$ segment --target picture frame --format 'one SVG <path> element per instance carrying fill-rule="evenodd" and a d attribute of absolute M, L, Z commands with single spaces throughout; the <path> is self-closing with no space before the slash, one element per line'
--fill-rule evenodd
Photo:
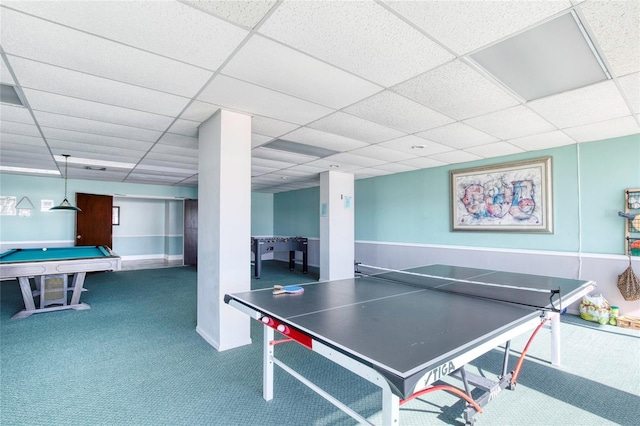
<path fill-rule="evenodd" d="M 119 226 L 120 224 L 120 207 L 118 206 L 113 206 L 112 209 L 112 225 L 115 226 Z"/>
<path fill-rule="evenodd" d="M 533 159 L 450 171 L 451 205 L 451 231 L 533 232 L 542 233 L 553 233 L 552 184 L 552 157 L 544 157 Z"/>

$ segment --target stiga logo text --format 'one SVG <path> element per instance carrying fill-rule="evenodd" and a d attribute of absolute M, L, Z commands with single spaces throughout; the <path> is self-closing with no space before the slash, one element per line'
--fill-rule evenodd
<path fill-rule="evenodd" d="M 452 362 L 448 362 L 437 367 L 430 371 L 429 372 L 426 377 L 423 386 L 425 387 L 434 382 L 448 375 L 456 370 Z"/>

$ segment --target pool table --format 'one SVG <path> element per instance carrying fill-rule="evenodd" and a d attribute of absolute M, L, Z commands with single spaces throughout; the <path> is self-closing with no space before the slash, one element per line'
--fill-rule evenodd
<path fill-rule="evenodd" d="M 78 246 L 74 247 L 12 249 L 0 254 L 0 278 L 14 278 L 18 280 L 24 301 L 25 309 L 13 315 L 11 319 L 24 318 L 36 313 L 48 312 L 66 309 L 82 310 L 91 308 L 88 304 L 80 303 L 80 297 L 87 272 L 118 270 L 121 268 L 121 258 L 114 253 L 107 246 Z M 66 294 L 68 277 L 73 276 L 69 289 L 73 291 L 71 299 L 68 303 Z M 40 295 L 40 302 L 37 309 L 33 299 Z M 30 277 L 34 277 L 35 285 L 35 291 L 31 287 Z M 57 300 L 51 300 L 50 295 L 58 293 Z M 47 285 L 51 285 L 51 290 L 48 294 Z"/>

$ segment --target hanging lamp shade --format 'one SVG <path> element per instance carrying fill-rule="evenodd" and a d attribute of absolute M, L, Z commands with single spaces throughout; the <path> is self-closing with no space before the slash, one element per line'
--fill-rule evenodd
<path fill-rule="evenodd" d="M 63 157 L 65 157 L 65 173 L 64 177 L 65 185 L 65 193 L 63 201 L 57 206 L 50 208 L 50 210 L 58 210 L 77 211 L 81 211 L 81 209 L 72 205 L 68 200 L 67 195 L 67 162 L 69 155 L 67 154 L 62 154 Z"/>

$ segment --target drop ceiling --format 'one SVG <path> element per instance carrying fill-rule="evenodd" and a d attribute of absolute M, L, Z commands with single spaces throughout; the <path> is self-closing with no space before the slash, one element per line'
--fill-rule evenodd
<path fill-rule="evenodd" d="M 0 103 L 0 167 L 3 172 L 50 176 L 64 172 L 64 153 L 69 155 L 69 178 L 196 187 L 198 178 L 198 126 L 220 108 L 252 115 L 252 190 L 275 193 L 319 185 L 319 173 L 330 169 L 348 172 L 360 179 L 640 133 L 640 2 L 552 1 L 487 2 L 467 1 L 171 1 L 119 2 L 3 1 L 0 7 L 1 31 L 0 83 L 13 87 L 24 106 L 13 98 Z M 592 83 L 572 79 L 573 88 L 528 101 L 474 59 L 553 24 L 571 12 L 609 76 Z M 529 60 L 536 67 L 536 55 L 518 54 L 516 70 Z"/>

